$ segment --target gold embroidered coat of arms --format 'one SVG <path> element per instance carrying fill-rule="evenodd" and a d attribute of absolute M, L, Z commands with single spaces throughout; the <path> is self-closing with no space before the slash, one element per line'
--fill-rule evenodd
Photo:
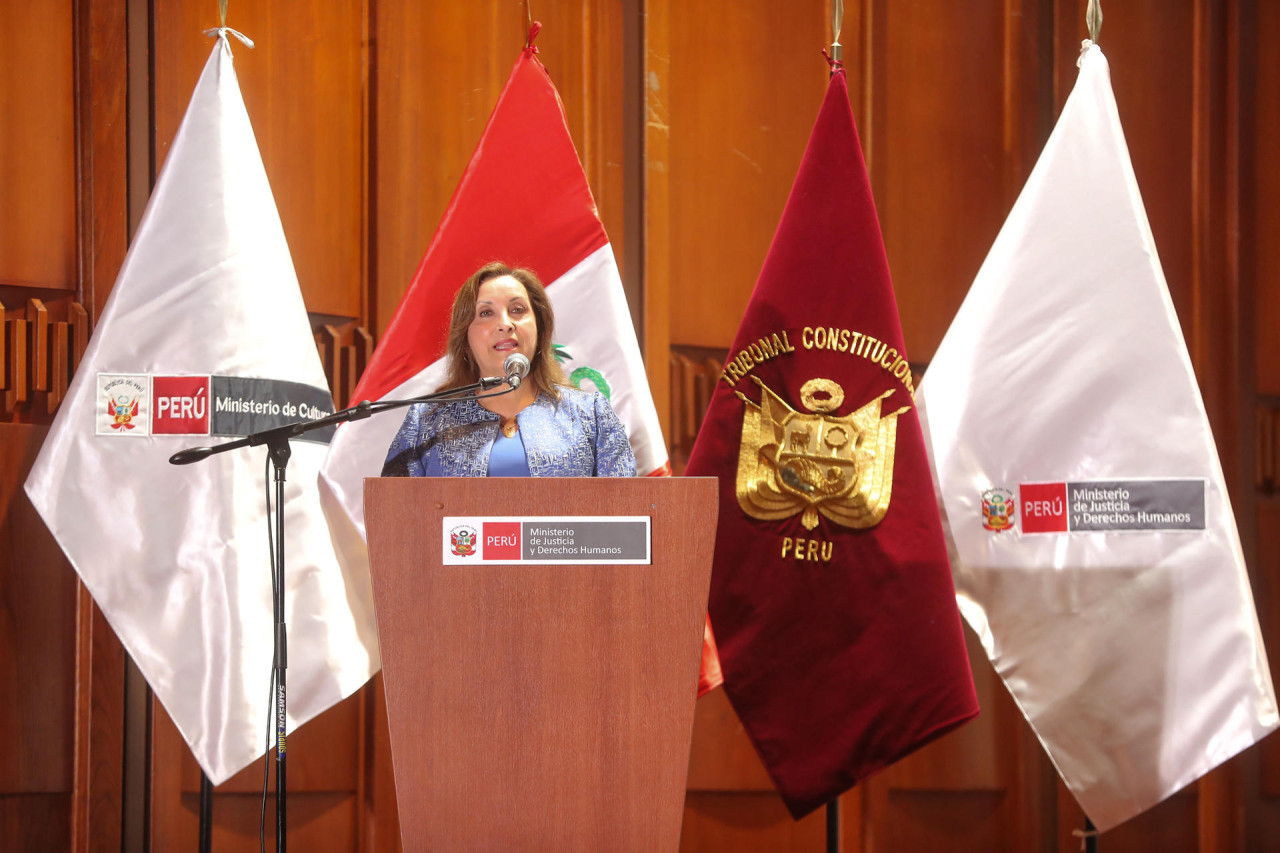
<path fill-rule="evenodd" d="M 819 513 L 835 523 L 852 528 L 872 528 L 885 516 L 891 500 L 897 416 L 909 410 L 909 406 L 883 416 L 880 403 L 895 392 L 892 388 L 844 417 L 830 415 L 843 403 L 844 392 L 833 380 L 811 379 L 801 388 L 801 401 L 810 413 L 796 411 L 754 375 L 752 379 L 762 392 L 759 405 L 739 392 L 734 392 L 745 403 L 736 487 L 739 504 L 749 516 L 763 520 L 781 520 L 802 512 L 801 522 L 808 531 L 817 527 Z"/>

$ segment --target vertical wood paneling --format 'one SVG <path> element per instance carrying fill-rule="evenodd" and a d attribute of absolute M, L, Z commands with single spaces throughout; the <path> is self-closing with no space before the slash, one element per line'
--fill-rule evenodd
<path fill-rule="evenodd" d="M 472 3 L 431 6 L 409 3 L 375 3 L 373 29 L 378 50 L 374 59 L 373 184 L 376 231 L 374 300 L 368 325 L 380 331 L 387 325 L 423 257 L 527 37 L 523 4 L 486 0 Z M 622 20 L 616 4 L 587 0 L 535 3 L 534 15 L 544 26 L 534 43 L 564 102 L 569 129 L 585 168 L 605 226 L 619 255 L 624 237 L 621 92 Z"/>
<path fill-rule="evenodd" d="M 534 3 L 534 15 L 544 26 L 535 43 L 564 103 L 569 128 L 621 270 L 625 266 L 623 100 L 623 38 L 622 3 L 593 0 L 562 0 Z"/>
<path fill-rule="evenodd" d="M 722 794 L 691 792 L 687 798 L 681 835 L 680 850 L 686 853 L 713 853 L 717 851 L 734 851 L 738 853 L 808 853 L 824 849 L 825 833 L 825 813 L 821 809 L 798 822 L 794 821 L 776 795 L 736 791 Z"/>
<path fill-rule="evenodd" d="M 671 263 L 668 286 L 679 297 L 671 304 L 671 344 L 727 348 L 731 343 L 782 212 L 826 86 L 828 67 L 819 52 L 828 42 L 827 3 L 807 0 L 783 8 L 766 0 L 736 3 L 730 12 L 715 4 L 675 4 L 670 27 L 670 64 L 665 68 L 656 59 L 650 69 L 651 98 L 662 98 L 667 108 L 669 147 L 665 163 L 650 159 L 649 169 L 668 169 L 671 188 L 667 217 Z"/>
<path fill-rule="evenodd" d="M 73 3 L 62 0 L 33 0 L 0 5 L 0 51 L 7 68 L 0 81 L 0 285 L 21 285 L 72 291 L 76 284 L 76 174 Z"/>
<path fill-rule="evenodd" d="M 362 0 L 291 0 L 267 4 L 231 3 L 227 24 L 255 40 L 253 50 L 231 37 L 237 76 L 277 205 L 307 308 L 313 312 L 357 318 L 361 311 L 366 268 L 362 238 L 365 209 L 364 10 Z M 161 167 L 214 42 L 203 31 L 217 25 L 217 4 L 159 0 L 154 4 L 155 130 L 157 168 Z"/>
<path fill-rule="evenodd" d="M 1273 496 L 1256 500 L 1256 527 L 1258 534 L 1255 546 L 1256 561 L 1255 566 L 1266 573 L 1260 585 L 1259 615 L 1264 634 L 1264 640 L 1269 646 L 1273 681 L 1276 676 L 1276 659 L 1280 644 L 1280 580 L 1277 576 L 1280 568 L 1280 500 Z M 1256 796 L 1268 801 L 1280 812 L 1280 745 L 1274 737 L 1262 742 L 1260 749 L 1259 773 Z"/>
<path fill-rule="evenodd" d="M 365 821 L 362 829 L 363 849 L 383 853 L 397 853 L 401 850 L 398 814 L 385 695 L 381 672 L 361 694 L 367 710 L 365 732 L 367 762 L 363 768 L 365 799 L 363 807 Z"/>
<path fill-rule="evenodd" d="M 644 260 L 643 345 L 646 370 L 658 415 L 666 436 L 674 434 L 672 397 L 680 391 L 671 381 L 667 368 L 671 350 L 672 290 L 670 209 L 671 205 L 670 162 L 671 148 L 669 89 L 671 78 L 671 27 L 670 4 L 666 2 L 646 3 L 642 55 L 643 125 L 643 164 L 642 181 L 644 208 L 641 216 Z"/>
<path fill-rule="evenodd" d="M 359 726 L 361 694 L 355 694 L 290 735 L 287 783 L 289 839 L 301 849 L 332 850 L 354 850 L 358 839 L 356 822 L 358 777 L 362 771 L 358 759 L 359 745 L 364 735 Z M 153 741 L 151 835 L 153 850 L 193 849 L 198 834 L 199 768 L 177 729 L 159 702 L 153 700 Z M 261 758 L 214 790 L 213 827 L 216 850 L 257 850 L 263 769 Z M 267 806 L 267 836 L 274 836 L 274 757 Z M 263 703 L 270 698 L 264 690 Z"/>
<path fill-rule="evenodd" d="M 523 18 L 513 6 L 498 31 L 494 30 L 495 5 L 492 1 L 430 7 L 425 4 L 375 3 L 372 29 L 378 49 L 373 61 L 373 214 L 377 238 L 374 250 L 375 276 L 368 324 L 376 333 L 386 327 L 422 257 L 473 150 L 504 81 L 524 41 Z"/>
<path fill-rule="evenodd" d="M 48 431 L 44 427 L 19 424 L 0 424 L 0 686 L 0 768 L 0 808 L 15 837 L 40 838 L 37 828 L 53 815 L 66 822 L 58 837 L 70 837 L 70 809 L 75 757 L 76 578 L 21 486 Z M 46 797 L 29 812 L 20 805 L 37 795 Z"/>
<path fill-rule="evenodd" d="M 126 252 L 127 222 L 126 108 L 128 87 L 127 15 L 122 5 L 77 0 L 73 4 L 75 11 L 75 79 L 77 300 L 91 311 L 95 319 L 101 312 Z"/>
<path fill-rule="evenodd" d="M 953 4 L 949 3 L 904 4 L 881 1 L 873 6 L 870 52 L 871 175 L 908 351 L 916 362 L 926 362 L 942 338 L 1025 178 L 1020 161 L 1023 126 L 1036 124 L 1025 108 L 1037 85 L 1036 75 L 1014 73 L 1026 62 L 1023 27 L 1033 28 L 1036 19 L 1032 3 Z"/>
<path fill-rule="evenodd" d="M 123 705 L 125 654 L 123 647 L 85 587 L 76 584 L 76 617 L 77 641 L 75 681 L 75 763 L 73 794 L 72 849 L 76 851 L 115 851 L 121 849 L 123 790 L 121 776 L 124 754 L 124 724 Z"/>

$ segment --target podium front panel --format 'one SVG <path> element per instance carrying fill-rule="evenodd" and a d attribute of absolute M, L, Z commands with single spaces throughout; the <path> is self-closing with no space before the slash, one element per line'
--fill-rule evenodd
<path fill-rule="evenodd" d="M 678 846 L 717 510 L 714 478 L 556 479 L 417 479 L 366 480 L 366 516 L 402 836 L 405 850 L 675 850 Z M 562 517 L 579 516 L 647 516 L 651 518 L 652 565 L 544 564 L 442 565 L 443 519 L 450 516 Z"/>

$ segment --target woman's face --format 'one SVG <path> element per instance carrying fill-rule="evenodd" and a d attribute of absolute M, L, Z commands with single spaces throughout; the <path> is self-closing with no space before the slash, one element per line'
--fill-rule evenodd
<path fill-rule="evenodd" d="M 512 276 L 500 276 L 486 281 L 478 288 L 475 312 L 468 330 L 468 343 L 481 376 L 504 376 L 503 362 L 512 352 L 520 352 L 532 361 L 538 345 L 537 323 L 524 285 Z"/>

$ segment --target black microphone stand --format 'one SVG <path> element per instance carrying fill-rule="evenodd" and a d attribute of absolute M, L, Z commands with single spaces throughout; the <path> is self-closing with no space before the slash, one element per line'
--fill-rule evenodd
<path fill-rule="evenodd" d="M 419 403 L 496 397 L 512 392 L 520 385 L 520 376 L 508 377 L 487 377 L 469 385 L 403 400 L 363 401 L 356 405 L 316 420 L 295 422 L 259 432 L 217 446 L 188 448 L 172 455 L 168 461 L 175 465 L 191 464 L 213 455 L 245 447 L 266 445 L 274 472 L 276 511 L 275 519 L 274 564 L 277 568 L 273 594 L 274 624 L 274 646 L 273 663 L 275 682 L 274 710 L 276 731 L 276 851 L 282 853 L 286 850 L 286 705 L 285 672 L 287 660 L 287 640 L 284 593 L 285 585 L 284 507 L 286 470 L 291 454 L 290 440 L 313 431 Z M 474 392 L 504 385 L 511 386 L 501 391 L 480 395 Z"/>

